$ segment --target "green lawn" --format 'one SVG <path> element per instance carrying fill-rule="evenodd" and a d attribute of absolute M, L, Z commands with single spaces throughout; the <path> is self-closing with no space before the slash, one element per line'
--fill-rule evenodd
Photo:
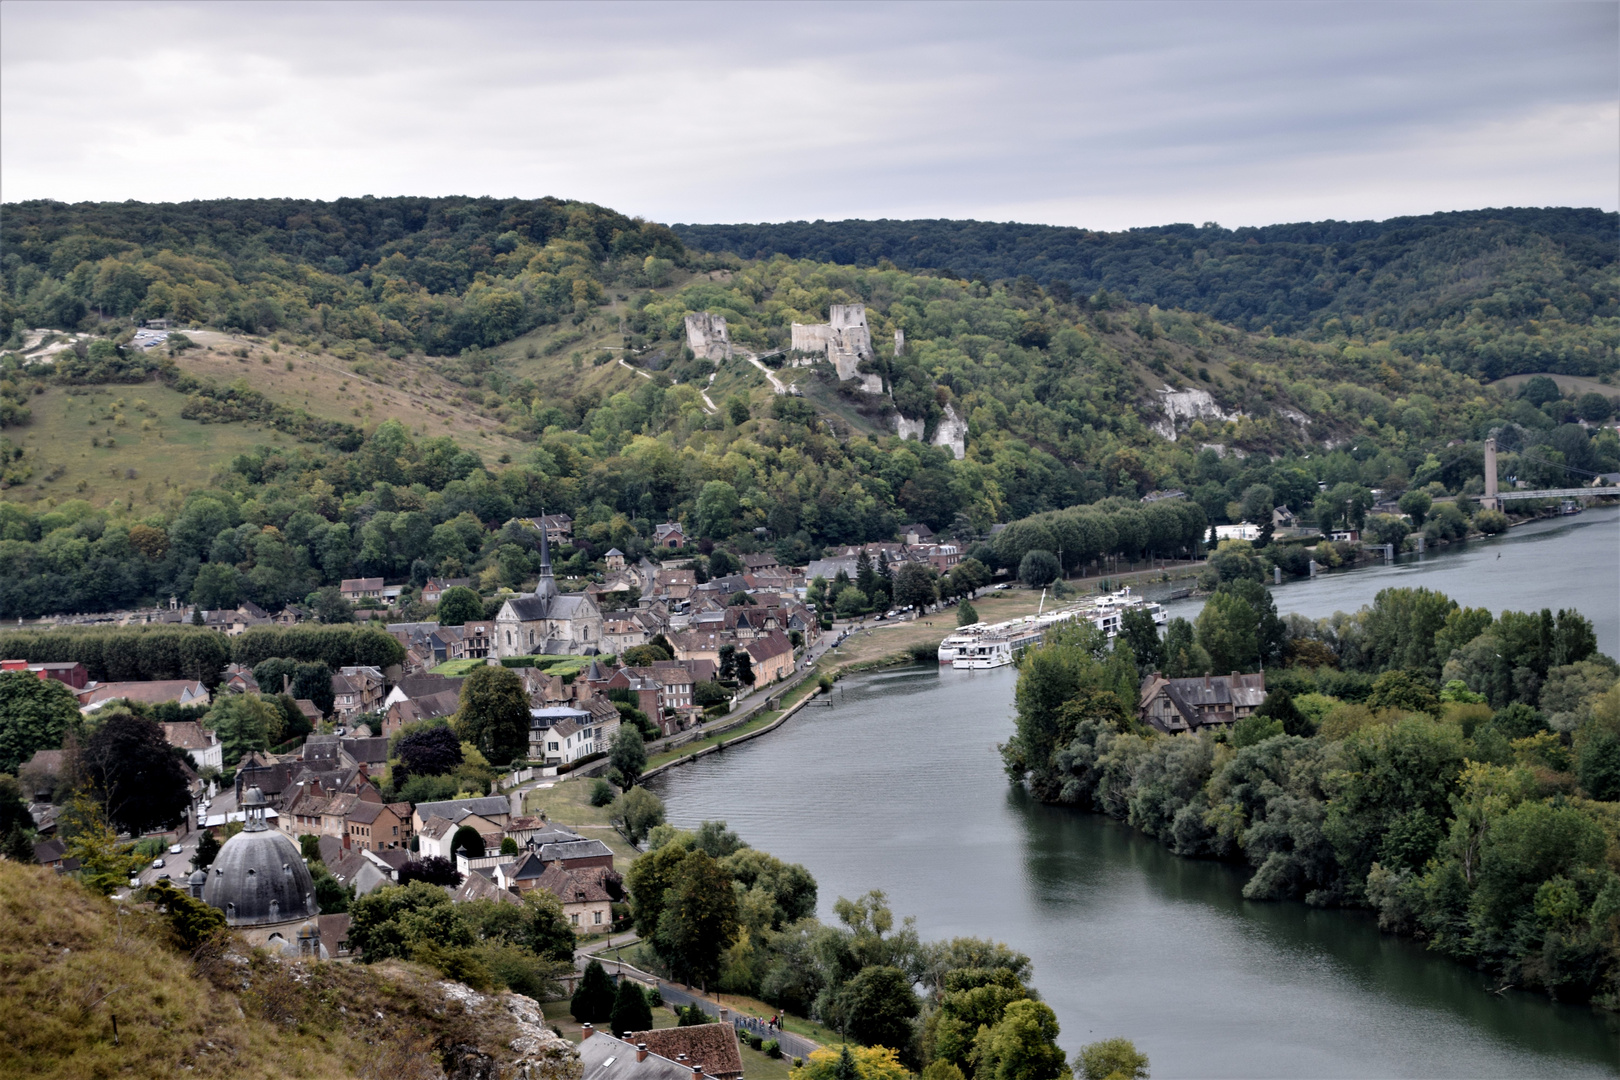
<path fill-rule="evenodd" d="M 430 669 L 429 674 L 451 677 L 464 676 L 477 669 L 487 665 L 484 659 L 468 658 L 469 659 L 450 660 L 442 663 Z"/>
<path fill-rule="evenodd" d="M 806 680 L 783 697 L 783 709 L 760 712 L 743 724 L 649 758 L 647 768 L 650 769 L 671 762 L 722 742 L 730 743 L 738 737 L 759 729 L 771 723 L 785 711 L 816 688 L 817 682 L 812 678 Z"/>

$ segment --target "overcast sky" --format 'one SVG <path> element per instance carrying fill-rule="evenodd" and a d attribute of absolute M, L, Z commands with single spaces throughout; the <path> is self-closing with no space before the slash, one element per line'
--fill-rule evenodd
<path fill-rule="evenodd" d="M 673 4 L 353 4 L 0 3 L 0 198 L 180 200 L 224 196 L 473 195 L 577 197 L 664 222 L 726 222 L 858 217 L 965 217 L 1113 228 L 1183 221 L 1238 225 L 1513 205 L 1618 206 L 1620 188 L 1620 4 L 1596 3 Z"/>

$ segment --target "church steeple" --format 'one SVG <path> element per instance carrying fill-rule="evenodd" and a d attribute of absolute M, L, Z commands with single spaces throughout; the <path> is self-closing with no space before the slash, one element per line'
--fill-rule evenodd
<path fill-rule="evenodd" d="M 554 579 L 550 556 L 548 530 L 543 508 L 540 517 L 541 543 L 541 562 L 535 596 L 541 598 L 549 598 L 557 595 L 558 590 Z"/>

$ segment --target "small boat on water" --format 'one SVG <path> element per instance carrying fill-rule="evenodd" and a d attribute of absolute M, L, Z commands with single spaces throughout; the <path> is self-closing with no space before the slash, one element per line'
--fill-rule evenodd
<path fill-rule="evenodd" d="M 940 664 L 971 670 L 1010 665 L 1022 650 L 1041 642 L 1047 628 L 1085 618 L 1112 638 L 1119 633 L 1125 612 L 1134 609 L 1147 610 L 1157 627 L 1167 624 L 1168 614 L 1161 605 L 1132 595 L 1130 587 L 1115 592 L 1086 600 L 1049 613 L 1039 609 L 1036 614 L 996 624 L 977 623 L 962 627 L 941 642 L 937 653 Z"/>

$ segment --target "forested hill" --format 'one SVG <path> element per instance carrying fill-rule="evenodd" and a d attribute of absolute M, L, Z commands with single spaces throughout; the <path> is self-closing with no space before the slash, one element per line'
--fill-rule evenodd
<path fill-rule="evenodd" d="M 164 318 L 259 334 L 295 328 L 442 355 L 497 344 L 600 301 L 603 280 L 649 259 L 681 260 L 683 246 L 670 230 L 588 203 L 555 199 L 364 197 L 322 202 L 292 199 L 216 200 L 166 204 L 26 202 L 6 205 L 0 221 L 0 262 L 5 270 L 0 325 L 72 329 L 91 312 L 102 318 Z"/>
<path fill-rule="evenodd" d="M 1053 292 L 1092 295 L 1103 289 L 1132 302 L 1204 313 L 1230 325 L 1326 340 L 1345 335 L 1384 339 L 1411 357 L 1437 357 L 1453 369 L 1488 379 L 1538 370 L 1591 375 L 1613 366 L 1618 320 L 1616 264 L 1620 216 L 1594 209 L 1506 208 L 1357 222 L 1329 221 L 1234 229 L 1179 224 L 1109 233 L 1066 227 L 964 220 L 894 220 L 673 226 L 687 245 L 750 259 L 775 255 L 860 266 L 882 263 L 992 281 L 1029 276 Z"/>

